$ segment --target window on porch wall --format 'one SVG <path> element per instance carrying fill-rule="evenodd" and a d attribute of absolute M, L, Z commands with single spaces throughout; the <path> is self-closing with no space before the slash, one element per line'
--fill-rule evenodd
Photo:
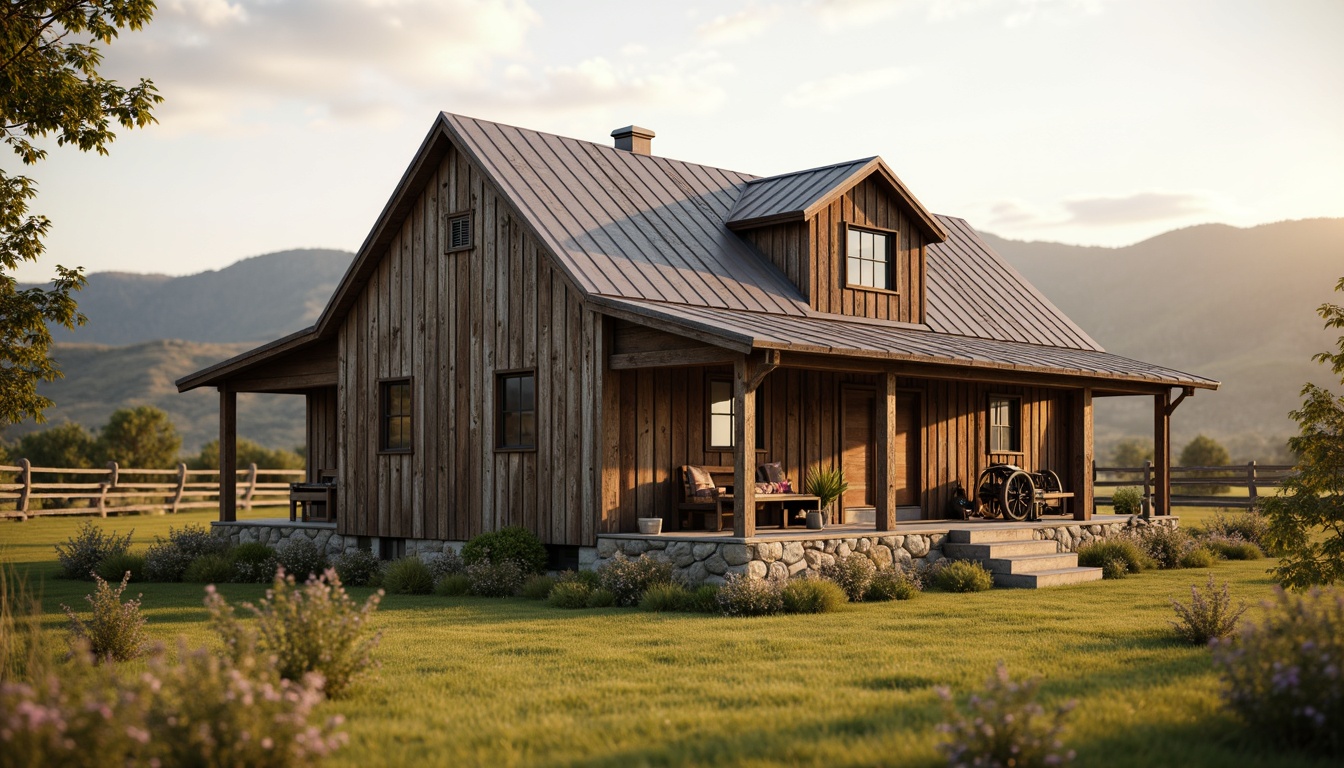
<path fill-rule="evenodd" d="M 725 377 L 711 377 L 708 382 L 709 403 L 708 408 L 708 420 L 709 450 L 731 451 L 735 448 L 735 423 L 736 415 L 732 379 Z M 756 446 L 759 451 L 764 445 L 764 419 L 762 415 L 760 391 L 757 392 Z"/>
<path fill-rule="evenodd" d="M 1020 420 L 1021 399 L 1015 397 L 991 396 L 989 404 L 989 453 L 1015 453 L 1021 451 Z"/>

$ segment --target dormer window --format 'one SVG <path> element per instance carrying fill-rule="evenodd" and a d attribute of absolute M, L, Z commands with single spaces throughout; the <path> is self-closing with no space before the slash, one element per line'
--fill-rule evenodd
<path fill-rule="evenodd" d="M 892 244 L 895 232 L 847 226 L 846 246 L 847 250 L 845 281 L 849 286 L 891 291 L 897 290 L 892 257 Z"/>

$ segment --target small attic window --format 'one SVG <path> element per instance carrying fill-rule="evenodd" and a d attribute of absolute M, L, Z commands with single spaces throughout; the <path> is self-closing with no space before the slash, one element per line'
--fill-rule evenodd
<path fill-rule="evenodd" d="M 451 214 L 447 217 L 445 228 L 447 234 L 447 246 L 444 252 L 449 253 L 470 249 L 473 245 L 473 241 L 470 212 Z"/>
<path fill-rule="evenodd" d="M 846 231 L 846 265 L 845 282 L 851 286 L 891 291 L 897 290 L 892 268 L 891 245 L 895 233 L 891 232 L 847 226 Z"/>

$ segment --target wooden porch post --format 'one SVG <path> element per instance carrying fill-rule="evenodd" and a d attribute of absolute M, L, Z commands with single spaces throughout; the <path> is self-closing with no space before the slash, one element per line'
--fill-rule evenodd
<path fill-rule="evenodd" d="M 236 393 L 225 384 L 219 387 L 220 399 L 220 424 L 219 447 L 220 475 L 219 489 L 220 522 L 231 522 L 236 520 L 236 512 L 237 500 L 236 496 L 237 484 L 236 442 L 237 438 L 236 419 Z"/>
<path fill-rule="evenodd" d="M 1072 399 L 1072 415 L 1071 422 L 1073 448 L 1071 474 L 1074 487 L 1073 518 L 1078 521 L 1092 520 L 1094 504 L 1094 440 L 1092 390 L 1087 387 L 1074 392 Z"/>
<path fill-rule="evenodd" d="M 1170 470 L 1171 464 L 1170 428 L 1171 397 L 1169 391 L 1154 396 L 1154 506 L 1153 515 L 1169 515 L 1171 498 Z"/>
<path fill-rule="evenodd" d="M 877 463 L 875 477 L 876 528 L 882 532 L 896 529 L 896 494 L 892 472 L 894 458 L 892 453 L 895 442 L 896 416 L 896 375 L 890 371 L 879 375 L 879 384 L 876 401 L 877 421 Z"/>
<path fill-rule="evenodd" d="M 733 506 L 734 518 L 734 537 L 748 538 L 755 536 L 755 437 L 756 433 L 755 390 L 753 372 L 749 357 L 744 356 L 737 359 L 734 364 L 735 451 L 734 494 Z"/>

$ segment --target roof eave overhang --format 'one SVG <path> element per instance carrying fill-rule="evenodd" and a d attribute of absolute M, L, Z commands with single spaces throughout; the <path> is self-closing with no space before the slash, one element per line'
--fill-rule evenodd
<path fill-rule="evenodd" d="M 293 333 L 195 372 L 176 380 L 175 384 L 179 393 L 206 386 L 220 386 L 230 379 L 284 354 L 290 353 L 320 339 L 315 325 Z"/>

